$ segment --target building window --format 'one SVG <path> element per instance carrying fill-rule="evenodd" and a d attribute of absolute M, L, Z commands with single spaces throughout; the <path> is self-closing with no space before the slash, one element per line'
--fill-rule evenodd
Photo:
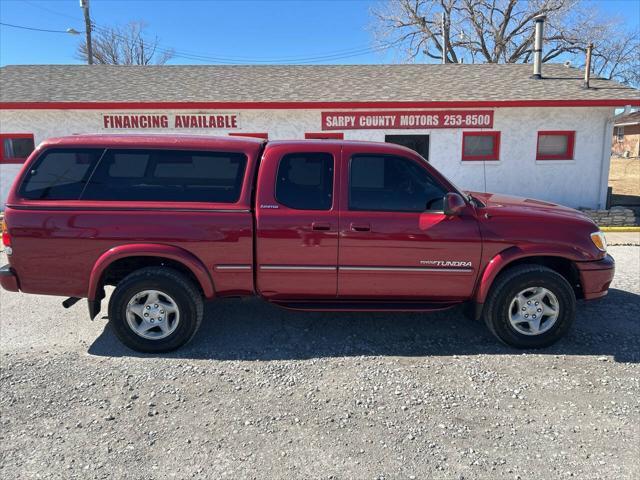
<path fill-rule="evenodd" d="M 333 202 L 333 156 L 328 153 L 297 153 L 285 155 L 281 160 L 278 168 L 275 195 L 276 200 L 281 204 L 293 209 L 304 210 L 330 210 Z"/>
<path fill-rule="evenodd" d="M 322 132 L 318 133 L 308 132 L 305 135 L 305 139 L 343 139 L 345 135 L 341 132 Z"/>
<path fill-rule="evenodd" d="M 0 163 L 10 164 L 11 163 L 19 164 L 24 162 L 33 151 L 35 149 L 34 138 L 33 134 L 21 133 L 16 133 L 12 134 L 0 134 Z"/>
<path fill-rule="evenodd" d="M 249 133 L 241 132 L 229 132 L 229 136 L 251 137 L 256 138 L 264 139 L 268 139 L 268 133 L 256 132 Z"/>
<path fill-rule="evenodd" d="M 500 132 L 463 132 L 462 157 L 462 161 L 474 161 L 499 160 Z"/>
<path fill-rule="evenodd" d="M 622 143 L 624 140 L 624 126 L 617 126 L 619 127 L 615 127 L 615 133 L 616 139 L 618 143 Z"/>
<path fill-rule="evenodd" d="M 537 151 L 536 160 L 573 160 L 574 151 L 575 135 L 575 131 L 538 131 Z"/>
<path fill-rule="evenodd" d="M 429 135 L 417 134 L 408 134 L 410 135 L 401 134 L 399 135 L 385 135 L 385 142 L 404 146 L 413 150 L 423 157 L 427 162 L 429 159 Z"/>

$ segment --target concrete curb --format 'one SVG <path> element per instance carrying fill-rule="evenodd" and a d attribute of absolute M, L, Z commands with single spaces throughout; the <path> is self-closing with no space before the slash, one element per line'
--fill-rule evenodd
<path fill-rule="evenodd" d="M 600 227 L 600 230 L 604 232 L 640 232 L 640 226 L 620 226 L 610 227 L 602 226 L 604 227 Z"/>

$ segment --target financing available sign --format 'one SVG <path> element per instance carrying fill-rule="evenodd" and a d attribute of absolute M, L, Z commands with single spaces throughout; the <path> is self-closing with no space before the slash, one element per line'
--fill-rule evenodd
<path fill-rule="evenodd" d="M 239 128 L 238 113 L 214 113 L 203 112 L 199 113 L 126 113 L 102 114 L 102 125 L 104 129 L 182 129 L 189 130 L 196 129 L 200 130 L 205 129 L 235 129 Z"/>
<path fill-rule="evenodd" d="M 493 128 L 493 111 L 489 110 L 478 111 L 480 110 L 468 111 L 454 110 L 450 111 L 395 111 L 335 112 L 322 112 L 322 130 L 380 129 L 406 129 L 487 128 Z"/>

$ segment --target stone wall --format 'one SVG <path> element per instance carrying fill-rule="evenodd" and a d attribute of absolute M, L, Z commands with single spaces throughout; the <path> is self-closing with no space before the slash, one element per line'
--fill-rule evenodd
<path fill-rule="evenodd" d="M 616 206 L 608 210 L 598 210 L 580 209 L 585 213 L 599 226 L 636 226 L 640 225 L 640 213 L 630 208 L 620 206 Z"/>

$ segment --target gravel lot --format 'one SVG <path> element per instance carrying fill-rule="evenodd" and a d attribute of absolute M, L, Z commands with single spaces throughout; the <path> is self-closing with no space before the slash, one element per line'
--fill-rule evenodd
<path fill-rule="evenodd" d="M 578 319 L 570 335 L 551 349 L 525 354 L 500 346 L 481 325 L 465 320 L 458 310 L 430 315 L 290 313 L 255 300 L 226 300 L 207 305 L 205 324 L 192 344 L 171 356 L 140 355 L 121 347 L 102 319 L 89 322 L 84 302 L 66 311 L 58 298 L 0 292 L 0 478 L 260 478 L 389 479 L 402 478 L 473 479 L 477 478 L 538 479 L 567 478 L 638 479 L 640 468 L 640 246 L 611 247 L 619 271 L 607 299 L 579 306 Z"/>

